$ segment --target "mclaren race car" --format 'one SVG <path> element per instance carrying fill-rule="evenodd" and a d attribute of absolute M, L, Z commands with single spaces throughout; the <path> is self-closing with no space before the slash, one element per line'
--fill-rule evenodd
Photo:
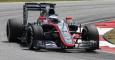
<path fill-rule="evenodd" d="M 72 20 L 71 16 L 67 16 L 66 19 L 59 19 L 58 15 L 55 12 L 55 5 L 57 4 L 47 3 L 25 3 L 23 6 L 23 20 L 21 21 L 22 20 L 13 19 L 9 19 L 7 23 L 7 29 L 6 27 L 7 37 L 9 42 L 15 42 L 24 43 L 28 48 L 32 50 L 47 49 L 59 48 L 62 49 L 70 49 L 79 48 L 84 49 L 88 51 L 92 51 L 98 49 L 99 49 L 99 34 L 97 28 L 93 25 L 89 24 L 85 25 L 81 28 L 82 27 L 75 24 L 72 24 Z M 40 11 L 40 15 L 36 22 L 32 23 L 28 23 L 28 11 Z M 47 8 L 48 7 L 50 8 Z"/>

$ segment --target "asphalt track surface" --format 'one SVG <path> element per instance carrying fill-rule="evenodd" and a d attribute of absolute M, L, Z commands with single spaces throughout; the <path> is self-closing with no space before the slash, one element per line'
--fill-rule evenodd
<path fill-rule="evenodd" d="M 86 52 L 82 51 L 84 50 L 78 50 L 80 49 L 76 50 L 77 49 L 64 51 L 56 50 L 47 50 L 33 51 L 26 49 L 28 48 L 23 47 L 20 45 L 16 43 L 10 43 L 7 41 L 6 32 L 5 33 L 6 29 L 6 24 L 8 19 L 11 18 L 18 18 L 22 19 L 22 7 L 23 3 L 18 4 L 16 3 L 8 4 L 10 3 L 0 3 L 0 60 L 115 60 L 115 54 L 100 52 L 102 51 Z M 69 15 L 74 16 L 74 17 L 78 23 L 85 23 L 97 21 L 102 21 L 100 20 L 96 20 L 94 19 L 99 19 L 110 18 L 115 17 L 115 1 L 103 1 L 105 2 L 99 1 L 92 2 L 88 1 L 81 1 L 83 2 L 79 2 L 57 3 L 56 10 L 59 15 L 60 17 L 61 15 L 61 18 Z M 38 13 L 33 12 L 31 13 L 30 14 L 30 19 L 34 19 L 35 17 L 35 21 L 36 20 Z"/>

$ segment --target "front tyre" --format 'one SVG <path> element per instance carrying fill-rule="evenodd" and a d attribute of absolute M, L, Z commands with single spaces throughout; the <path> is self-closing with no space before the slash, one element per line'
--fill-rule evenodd
<path fill-rule="evenodd" d="M 91 43 L 88 43 L 91 45 L 87 47 L 89 48 L 84 49 L 87 51 L 92 51 L 98 49 L 99 49 L 99 34 L 97 29 L 95 25 L 85 25 L 83 28 L 82 32 L 82 36 L 81 36 L 83 41 L 87 41 Z"/>
<path fill-rule="evenodd" d="M 37 45 L 39 45 L 38 42 L 38 41 L 43 39 L 43 31 L 41 26 L 32 24 L 29 24 L 27 34 L 27 44 L 29 49 L 32 50 L 39 50 L 41 48 Z"/>

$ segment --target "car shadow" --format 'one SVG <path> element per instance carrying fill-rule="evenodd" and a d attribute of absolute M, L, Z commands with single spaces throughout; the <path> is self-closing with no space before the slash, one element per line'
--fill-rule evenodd
<path fill-rule="evenodd" d="M 63 53 L 80 53 L 93 54 L 99 54 L 99 52 L 95 51 L 86 51 L 82 49 L 46 49 L 34 50 L 29 50 L 27 47 L 26 49 L 22 49 L 24 50 L 37 52 L 50 52 Z"/>
<path fill-rule="evenodd" d="M 65 53 L 83 53 L 94 54 L 98 54 L 98 52 L 96 51 L 86 51 L 83 49 L 63 49 L 65 50 L 61 49 L 48 49 L 48 51 L 56 52 Z"/>
<path fill-rule="evenodd" d="M 8 41 L 1 41 L 4 43 L 11 43 Z"/>

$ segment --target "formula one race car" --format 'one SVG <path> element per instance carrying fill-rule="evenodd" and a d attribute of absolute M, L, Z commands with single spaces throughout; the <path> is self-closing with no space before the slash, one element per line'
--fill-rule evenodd
<path fill-rule="evenodd" d="M 99 34 L 97 28 L 96 29 L 95 25 L 88 24 L 83 26 L 83 28 L 80 27 L 80 26 L 70 23 L 72 22 L 68 23 L 68 21 L 63 19 L 59 19 L 58 15 L 55 14 L 55 5 L 57 4 L 47 3 L 25 3 L 23 6 L 23 21 L 15 19 L 9 19 L 7 23 L 7 28 L 6 30 L 9 43 L 10 42 L 18 42 L 25 43 L 29 49 L 35 50 L 38 49 L 36 50 L 43 49 L 50 49 L 48 48 L 52 49 L 55 48 L 66 49 L 70 49 L 79 48 L 84 49 L 88 51 L 92 51 L 98 49 L 99 49 Z M 37 22 L 32 23 L 28 23 L 27 21 L 28 15 L 28 11 L 40 11 L 40 15 L 38 19 L 37 18 Z M 69 19 L 72 21 L 70 16 L 66 18 Z M 49 8 L 48 9 L 45 7 L 49 6 Z M 78 31 L 79 30 L 81 31 Z"/>

